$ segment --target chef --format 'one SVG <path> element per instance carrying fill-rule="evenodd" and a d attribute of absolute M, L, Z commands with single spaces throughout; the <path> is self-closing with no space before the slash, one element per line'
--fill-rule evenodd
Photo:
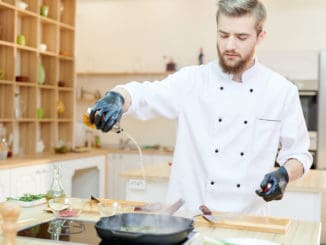
<path fill-rule="evenodd" d="M 195 210 L 203 204 L 213 210 L 247 213 L 261 215 L 268 214 L 268 201 L 282 199 L 288 182 L 298 179 L 308 171 L 312 164 L 312 158 L 308 151 L 309 145 L 309 138 L 299 99 L 297 88 L 282 76 L 260 63 L 255 55 L 256 46 L 265 38 L 264 23 L 267 15 L 263 4 L 257 0 L 219 0 L 216 18 L 217 24 L 217 47 L 218 59 L 205 65 L 185 67 L 161 81 L 147 82 L 132 82 L 119 86 L 108 92 L 93 106 L 90 115 L 90 122 L 96 124 L 97 129 L 108 132 L 120 121 L 123 113 L 131 114 L 143 120 L 159 116 L 177 120 L 176 141 L 168 192 L 168 202 L 172 202 L 180 198 L 184 198 L 188 209 Z M 275 159 L 280 166 L 275 170 Z"/>

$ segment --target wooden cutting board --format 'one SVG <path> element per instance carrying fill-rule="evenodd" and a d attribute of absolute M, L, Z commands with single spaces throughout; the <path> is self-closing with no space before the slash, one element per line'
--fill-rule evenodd
<path fill-rule="evenodd" d="M 258 216 L 250 216 L 246 215 L 225 213 L 217 212 L 212 212 L 217 218 L 218 221 L 216 223 L 212 223 L 208 221 L 202 216 L 196 216 L 194 219 L 194 225 L 197 226 L 215 227 L 222 228 L 243 230 L 263 232 L 279 234 L 285 234 L 287 231 L 291 220 L 285 218 L 281 218 Z"/>

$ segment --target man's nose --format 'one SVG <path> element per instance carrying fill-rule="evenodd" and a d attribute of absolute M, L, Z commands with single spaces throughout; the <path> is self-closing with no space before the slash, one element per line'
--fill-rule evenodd
<path fill-rule="evenodd" d="M 235 42 L 234 36 L 233 38 L 231 35 L 227 41 L 227 47 L 226 45 L 227 50 L 231 50 L 235 49 L 235 45 L 236 47 Z"/>

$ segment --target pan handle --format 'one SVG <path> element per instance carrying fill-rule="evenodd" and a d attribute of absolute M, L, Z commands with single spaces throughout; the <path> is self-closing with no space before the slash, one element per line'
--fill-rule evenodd
<path fill-rule="evenodd" d="M 174 203 L 167 208 L 161 213 L 164 213 L 169 215 L 173 215 L 180 207 L 184 205 L 185 201 L 185 200 L 181 198 L 179 199 Z"/>
<path fill-rule="evenodd" d="M 139 238 L 143 236 L 143 234 L 137 233 L 125 232 L 115 231 L 111 231 L 114 236 L 124 238 L 130 239 L 134 239 Z"/>

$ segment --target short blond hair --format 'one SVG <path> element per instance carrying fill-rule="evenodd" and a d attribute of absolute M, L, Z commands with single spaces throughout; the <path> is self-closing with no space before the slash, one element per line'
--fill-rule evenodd
<path fill-rule="evenodd" d="M 258 0 L 219 0 L 218 3 L 218 9 L 216 14 L 216 18 L 217 24 L 220 14 L 221 14 L 232 17 L 239 17 L 247 15 L 251 15 L 255 16 L 256 20 L 256 28 L 258 34 L 262 31 L 264 23 L 266 19 L 267 13 L 266 15 L 266 10 L 263 4 Z"/>

